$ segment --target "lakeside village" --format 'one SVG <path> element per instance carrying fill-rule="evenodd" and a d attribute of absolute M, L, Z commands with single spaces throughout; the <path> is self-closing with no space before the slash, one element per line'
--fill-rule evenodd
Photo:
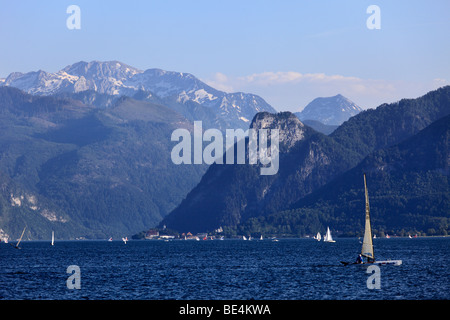
<path fill-rule="evenodd" d="M 252 235 L 233 235 L 226 233 L 222 227 L 220 227 L 212 232 L 204 232 L 193 234 L 190 232 L 180 234 L 176 231 L 169 229 L 164 226 L 162 229 L 154 228 L 144 231 L 132 236 L 132 240 L 194 240 L 198 241 L 203 240 L 224 240 L 225 238 L 230 239 L 234 239 L 253 240 Z M 271 236 L 266 239 L 277 241 L 275 236 Z M 264 239 L 262 234 L 257 237 L 253 237 L 260 240 Z"/>
<path fill-rule="evenodd" d="M 322 237 L 319 232 L 314 235 L 310 235 L 298 236 L 290 234 L 269 234 L 265 235 L 261 233 L 255 233 L 247 234 L 243 233 L 239 234 L 235 232 L 231 232 L 226 228 L 219 227 L 212 232 L 202 232 L 194 234 L 190 232 L 184 233 L 180 233 L 174 230 L 169 229 L 164 226 L 161 228 L 152 228 L 134 235 L 130 238 L 134 240 L 193 240 L 197 241 L 208 240 L 240 239 L 243 240 L 267 240 L 278 241 L 278 238 L 312 238 L 320 241 Z M 407 232 L 393 233 L 389 234 L 382 231 L 378 233 L 379 238 L 404 237 L 413 238 L 430 236 L 420 232 L 411 233 Z M 337 231 L 338 237 L 361 237 L 363 234 L 344 234 Z M 324 240 L 326 241 L 327 236 L 333 241 L 331 236 L 324 233 Z M 376 238 L 377 236 L 374 232 L 374 238 Z"/>
<path fill-rule="evenodd" d="M 225 236 L 223 233 L 223 228 L 221 227 L 215 230 L 211 233 L 206 232 L 194 234 L 190 232 L 180 234 L 176 231 L 169 229 L 167 229 L 165 225 L 162 229 L 154 228 L 144 231 L 132 236 L 132 239 L 137 240 L 171 240 L 175 239 L 182 240 L 194 240 L 198 241 L 203 240 L 224 240 Z"/>

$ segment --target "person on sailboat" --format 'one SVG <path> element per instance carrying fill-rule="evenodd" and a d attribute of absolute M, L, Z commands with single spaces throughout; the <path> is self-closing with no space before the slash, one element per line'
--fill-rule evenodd
<path fill-rule="evenodd" d="M 362 264 L 363 262 L 362 256 L 360 253 L 356 260 L 357 265 L 358 264 Z"/>

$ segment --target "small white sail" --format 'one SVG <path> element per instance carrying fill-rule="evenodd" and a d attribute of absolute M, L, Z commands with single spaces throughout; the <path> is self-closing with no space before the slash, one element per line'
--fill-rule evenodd
<path fill-rule="evenodd" d="M 332 237 L 331 234 L 329 227 L 327 227 L 327 232 L 324 238 L 324 242 L 335 242 Z"/>
<path fill-rule="evenodd" d="M 54 231 L 52 231 L 52 237 L 51 244 L 53 247 L 54 243 Z"/>
<path fill-rule="evenodd" d="M 322 239 L 320 232 L 319 231 L 315 237 L 316 240 L 319 241 Z"/>

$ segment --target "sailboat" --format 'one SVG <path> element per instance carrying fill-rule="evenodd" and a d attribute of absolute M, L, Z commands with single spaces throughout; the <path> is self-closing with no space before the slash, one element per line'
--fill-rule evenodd
<path fill-rule="evenodd" d="M 372 233 L 370 219 L 370 210 L 368 193 L 365 173 L 364 176 L 365 200 L 365 229 L 362 247 L 361 252 L 361 256 L 366 258 L 368 260 L 362 264 L 377 264 L 383 265 L 386 264 L 400 265 L 402 264 L 402 260 L 375 261 L 375 256 L 374 254 Z M 352 264 L 361 264 L 356 262 L 351 263 L 347 262 L 340 262 L 345 265 Z"/>
<path fill-rule="evenodd" d="M 17 243 L 16 245 L 11 244 L 14 248 L 18 249 L 22 249 L 19 247 L 19 245 L 21 241 L 23 236 L 26 229 L 26 226 L 23 230 L 23 231 L 20 238 Z"/>
<path fill-rule="evenodd" d="M 128 239 L 127 237 L 123 238 L 122 239 L 125 245 L 127 243 Z"/>
<path fill-rule="evenodd" d="M 322 241 L 327 242 L 334 242 L 336 241 L 332 239 L 331 233 L 329 227 L 327 227 L 327 232 L 325 236 L 324 235 L 324 240 Z"/>
<path fill-rule="evenodd" d="M 316 239 L 318 241 L 320 241 L 322 237 L 321 236 L 320 232 L 318 232 L 316 236 L 313 238 Z"/>
<path fill-rule="evenodd" d="M 54 231 L 52 231 L 52 237 L 51 244 L 53 247 L 54 243 Z"/>

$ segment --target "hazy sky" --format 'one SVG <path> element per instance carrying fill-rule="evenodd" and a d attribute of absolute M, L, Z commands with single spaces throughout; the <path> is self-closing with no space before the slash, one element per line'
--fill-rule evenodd
<path fill-rule="evenodd" d="M 26 72 L 40 70 L 54 72 L 81 60 L 117 60 L 142 69 L 154 68 L 191 73 L 216 88 L 229 92 L 241 91 L 258 94 L 278 110 L 299 111 L 315 97 L 342 94 L 364 108 L 375 107 L 384 102 L 392 102 L 404 97 L 413 98 L 444 85 L 450 84 L 450 0 L 410 1 L 353 0 L 349 1 L 224 0 L 96 1 L 63 0 L 45 1 L 0 1 L 0 78 L 14 71 Z M 79 5 L 81 29 L 69 30 L 66 25 L 68 5 Z M 365 11 L 371 4 L 380 7 L 380 29 L 369 29 L 365 23 L 372 14 Z"/>

